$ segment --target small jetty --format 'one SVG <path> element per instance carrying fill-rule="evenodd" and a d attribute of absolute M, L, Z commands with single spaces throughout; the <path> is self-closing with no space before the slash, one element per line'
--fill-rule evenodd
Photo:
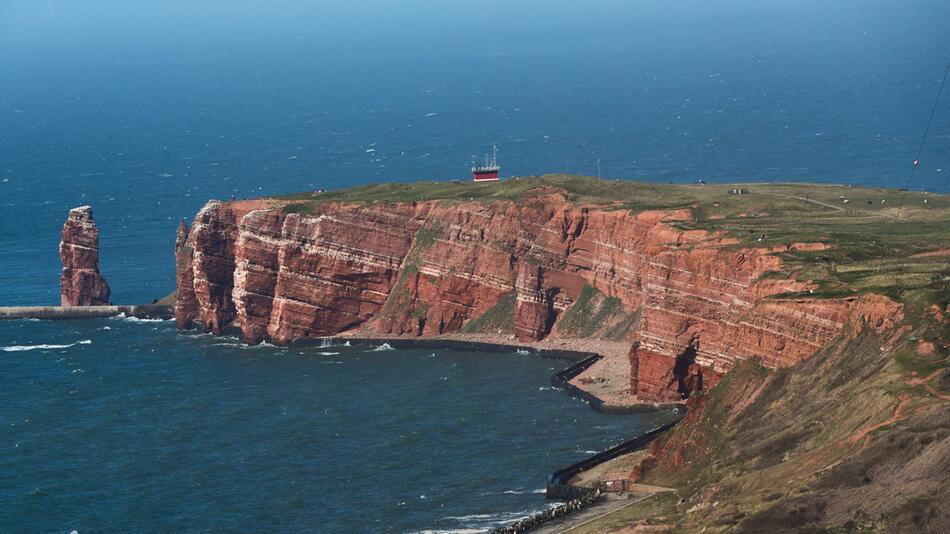
<path fill-rule="evenodd" d="M 114 305 L 92 306 L 22 306 L 0 307 L 0 320 L 7 319 L 34 319 L 55 320 L 104 318 L 122 315 L 146 319 L 174 319 L 174 306 L 162 304 L 147 304 L 145 305 Z"/>
<path fill-rule="evenodd" d="M 175 293 L 149 304 L 135 305 L 114 305 L 110 303 L 111 289 L 99 271 L 99 230 L 95 222 L 92 206 L 81 206 L 70 210 L 62 230 L 59 250 L 63 268 L 60 280 L 60 306 L 16 306 L 0 307 L 0 320 L 27 319 L 57 320 L 107 318 L 121 315 L 145 319 L 174 319 Z"/>

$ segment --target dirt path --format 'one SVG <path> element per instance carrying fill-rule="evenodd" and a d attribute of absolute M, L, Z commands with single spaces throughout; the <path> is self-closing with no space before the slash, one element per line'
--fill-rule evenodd
<path fill-rule="evenodd" d="M 757 192 L 757 194 L 776 196 L 795 199 L 829 208 L 840 212 L 850 211 L 859 212 L 871 216 L 877 216 L 895 219 L 901 219 L 901 217 L 885 213 L 864 210 L 862 209 L 840 206 L 817 200 L 806 197 L 797 196 L 783 193 L 765 192 Z"/>
<path fill-rule="evenodd" d="M 867 437 L 872 432 L 876 430 L 895 423 L 903 417 L 905 408 L 910 401 L 910 397 L 905 395 L 900 398 L 892 416 L 886 420 L 860 430 L 858 432 L 847 438 L 848 442 L 855 443 Z"/>
<path fill-rule="evenodd" d="M 944 370 L 943 369 L 939 369 L 924 377 L 908 379 L 906 381 L 907 384 L 913 386 L 922 386 L 930 393 L 939 398 L 946 401 L 950 401 L 950 395 L 942 394 L 933 389 L 929 382 Z"/>

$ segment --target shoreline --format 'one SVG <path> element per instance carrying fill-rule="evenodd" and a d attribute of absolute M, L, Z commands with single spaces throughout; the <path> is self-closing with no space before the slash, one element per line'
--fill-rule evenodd
<path fill-rule="evenodd" d="M 626 361 L 627 344 L 593 339 L 546 339 L 539 342 L 522 342 L 512 338 L 488 334 L 462 334 L 456 333 L 430 337 L 389 335 L 379 336 L 368 333 L 349 332 L 337 335 L 293 340 L 287 346 L 306 347 L 341 341 L 359 344 L 388 344 L 394 348 L 406 349 L 423 348 L 476 351 L 492 353 L 526 351 L 544 358 L 567 360 L 576 363 L 555 373 L 551 379 L 552 386 L 586 402 L 593 409 L 601 413 L 614 415 L 685 409 L 685 402 L 672 402 L 664 403 L 640 401 L 628 393 L 625 373 L 618 373 L 616 368 L 618 360 Z M 609 376 L 598 376 L 605 373 Z"/>
<path fill-rule="evenodd" d="M 685 405 L 681 403 L 629 402 L 625 404 L 610 404 L 576 380 L 602 362 L 626 358 L 625 343 L 588 339 L 547 339 L 540 342 L 523 342 L 513 338 L 487 334 L 450 334 L 430 337 L 414 336 L 377 336 L 370 333 L 350 332 L 339 335 L 292 340 L 286 347 L 318 347 L 345 342 L 357 346 L 378 346 L 386 344 L 395 349 L 436 349 L 496 353 L 519 353 L 572 362 L 549 377 L 552 387 L 586 403 L 593 410 L 606 415 L 616 415 L 668 411 L 677 412 L 672 421 L 625 439 L 618 444 L 549 474 L 545 487 L 545 499 L 563 502 L 554 508 L 525 517 L 509 525 L 490 531 L 507 534 L 526 532 L 552 521 L 565 521 L 567 516 L 611 502 L 600 489 L 574 485 L 571 480 L 580 474 L 624 454 L 642 449 L 652 440 L 671 429 L 684 417 Z M 166 306 L 158 305 L 139 306 L 59 307 L 36 307 L 0 308 L 0 313 L 9 310 L 22 314 L 25 310 L 35 315 L 0 314 L 0 319 L 34 318 L 42 320 L 104 318 L 121 314 L 168 319 Z M 232 324 L 221 334 L 241 336 L 240 331 Z"/>
<path fill-rule="evenodd" d="M 387 344 L 396 349 L 426 348 L 499 353 L 527 353 L 546 358 L 566 360 L 575 363 L 551 375 L 551 386 L 585 402 L 592 409 L 605 415 L 617 415 L 669 410 L 677 412 L 673 420 L 624 440 L 618 444 L 549 474 L 545 486 L 545 499 L 563 502 L 548 510 L 527 516 L 509 525 L 492 529 L 489 534 L 519 534 L 536 529 L 551 522 L 571 521 L 567 517 L 611 502 L 599 485 L 594 488 L 572 484 L 574 478 L 585 472 L 628 453 L 643 450 L 654 440 L 676 426 L 685 416 L 685 403 L 634 403 L 623 406 L 607 405 L 600 397 L 571 382 L 595 365 L 611 357 L 592 351 L 573 350 L 571 340 L 553 340 L 554 343 L 526 343 L 511 339 L 500 339 L 496 336 L 459 334 L 434 337 L 353 335 L 351 334 L 296 340 L 287 345 L 293 347 L 317 347 L 342 341 L 359 346 Z M 639 496 L 639 500 L 652 496 L 654 492 Z M 612 357 L 618 357 L 615 351 Z"/>

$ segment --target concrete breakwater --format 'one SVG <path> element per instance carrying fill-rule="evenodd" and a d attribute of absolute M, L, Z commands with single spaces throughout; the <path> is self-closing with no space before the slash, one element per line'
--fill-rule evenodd
<path fill-rule="evenodd" d="M 520 534 L 529 531 L 546 523 L 573 513 L 578 511 L 597 502 L 600 498 L 601 494 L 599 490 L 595 490 L 578 498 L 570 500 L 564 503 L 542 512 L 529 516 L 509 525 L 492 530 L 490 534 Z"/>
<path fill-rule="evenodd" d="M 677 424 L 681 418 L 677 419 L 660 427 L 635 437 L 620 444 L 555 472 L 549 478 L 546 489 L 546 498 L 566 501 L 550 509 L 524 518 L 512 524 L 492 530 L 490 534 L 521 534 L 532 530 L 544 524 L 564 517 L 596 504 L 601 501 L 603 495 L 600 489 L 577 486 L 568 483 L 572 478 L 582 472 L 626 453 L 641 449 Z M 572 369 L 568 367 L 562 373 Z"/>
<path fill-rule="evenodd" d="M 127 316 L 145 319 L 172 319 L 174 315 L 174 307 L 169 305 L 153 304 L 146 305 L 98 306 L 22 306 L 0 307 L 0 319 L 26 319 L 24 318 L 51 320 L 84 319 L 113 317 L 123 314 Z"/>
<path fill-rule="evenodd" d="M 684 417 L 680 417 L 662 426 L 623 442 L 615 446 L 555 472 L 550 476 L 546 486 L 546 496 L 550 499 L 573 499 L 597 491 L 596 489 L 572 485 L 568 482 L 580 473 L 619 456 L 643 448 L 655 439 L 672 428 Z"/>

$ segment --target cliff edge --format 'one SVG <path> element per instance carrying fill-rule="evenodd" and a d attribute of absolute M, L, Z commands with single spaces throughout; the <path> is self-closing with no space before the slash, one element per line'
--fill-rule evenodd
<path fill-rule="evenodd" d="M 595 338 L 626 344 L 624 362 L 605 362 L 577 380 L 594 383 L 600 370 L 626 373 L 624 402 L 676 402 L 715 384 L 734 364 L 756 356 L 768 368 L 795 366 L 835 338 L 857 316 L 882 331 L 901 319 L 901 304 L 865 288 L 847 287 L 834 270 L 833 257 L 851 252 L 836 245 L 847 215 L 853 223 L 887 215 L 875 202 L 870 213 L 837 210 L 793 194 L 795 186 L 762 186 L 743 191 L 722 186 L 663 186 L 610 182 L 579 177 L 556 176 L 515 180 L 494 185 L 446 184 L 435 187 L 385 185 L 340 192 L 234 202 L 209 202 L 196 216 L 191 228 L 179 228 L 177 321 L 181 328 L 195 326 L 214 333 L 236 326 L 247 342 L 286 344 L 300 339 L 346 334 L 439 336 L 453 333 L 478 332 L 526 341 Z M 803 239 L 779 224 L 792 213 L 801 219 Z M 849 190 L 849 195 L 889 195 L 885 190 Z M 822 217 L 829 218 L 820 234 L 812 225 Z"/>

